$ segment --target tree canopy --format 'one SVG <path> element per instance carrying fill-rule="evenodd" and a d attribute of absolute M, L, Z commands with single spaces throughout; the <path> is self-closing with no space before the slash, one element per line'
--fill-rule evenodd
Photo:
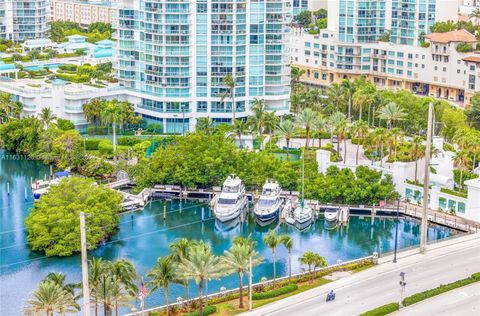
<path fill-rule="evenodd" d="M 94 181 L 89 179 L 72 177 L 61 180 L 59 184 L 51 187 L 48 193 L 44 195 L 35 204 L 25 221 L 28 237 L 28 242 L 33 250 L 45 252 L 46 256 L 67 256 L 80 251 L 80 236 L 79 213 L 84 211 L 87 230 L 87 243 L 89 249 L 95 249 L 100 241 L 104 240 L 114 233 L 119 221 L 118 213 L 121 209 L 122 196 L 117 192 L 101 185 L 97 185 Z"/>

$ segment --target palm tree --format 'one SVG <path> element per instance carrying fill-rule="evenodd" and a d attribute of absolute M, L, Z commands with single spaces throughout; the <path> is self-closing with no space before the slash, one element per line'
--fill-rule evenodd
<path fill-rule="evenodd" d="M 156 291 L 158 289 L 163 289 L 166 306 L 166 314 L 169 315 L 169 298 L 168 300 L 169 292 L 169 287 L 171 283 L 182 283 L 177 278 L 174 267 L 174 263 L 171 256 L 157 258 L 156 264 L 154 266 L 146 275 L 151 278 L 148 284 L 152 286 L 152 291 Z"/>
<path fill-rule="evenodd" d="M 100 285 L 101 279 L 105 273 L 107 268 L 107 262 L 103 261 L 103 259 L 94 257 L 88 261 L 89 269 L 88 267 L 89 277 L 89 284 L 91 288 L 91 297 L 95 306 L 95 316 L 99 315 L 98 314 L 98 305 L 101 294 L 96 292 Z"/>
<path fill-rule="evenodd" d="M 242 120 L 235 120 L 232 125 L 230 130 L 232 133 L 233 137 L 238 137 L 239 143 L 240 143 L 240 147 L 242 147 L 241 137 L 247 133 L 249 132 L 249 125 L 246 121 Z"/>
<path fill-rule="evenodd" d="M 363 141 L 367 135 L 368 133 L 368 126 L 366 122 L 361 120 L 359 120 L 354 123 L 351 130 L 352 132 L 352 137 L 356 138 L 357 142 L 356 157 L 356 165 L 358 165 L 359 149 L 361 140 Z"/>
<path fill-rule="evenodd" d="M 292 93 L 293 91 L 295 86 L 299 81 L 301 77 L 305 74 L 305 70 L 292 66 L 291 69 L 291 84 L 290 82 Z"/>
<path fill-rule="evenodd" d="M 236 81 L 234 77 L 230 74 L 226 76 L 223 79 L 222 83 L 227 89 L 221 96 L 221 100 L 223 103 L 226 98 L 230 98 L 232 102 L 232 122 L 236 121 L 235 120 L 236 105 L 235 102 L 235 95 Z"/>
<path fill-rule="evenodd" d="M 184 259 L 188 258 L 189 254 L 189 248 L 195 243 L 187 238 L 179 238 L 181 239 L 176 239 L 169 245 L 170 251 L 170 256 L 173 262 L 177 264 L 181 263 Z M 189 286 L 188 279 L 183 279 L 181 284 L 185 287 L 187 301 L 190 301 L 189 294 Z"/>
<path fill-rule="evenodd" d="M 9 120 L 11 113 L 11 108 L 12 98 L 11 94 L 4 92 L 0 92 L 0 113 L 1 123 L 3 123 Z"/>
<path fill-rule="evenodd" d="M 197 119 L 196 128 L 197 131 L 201 131 L 206 135 L 211 135 L 215 129 L 215 127 L 211 118 L 209 117 L 203 117 Z"/>
<path fill-rule="evenodd" d="M 256 132 L 257 136 L 261 136 L 263 134 L 265 127 L 265 101 L 260 99 L 255 98 L 252 104 L 251 109 L 253 113 L 253 115 L 249 116 L 248 119 L 248 123 L 250 126 L 252 130 L 252 132 Z"/>
<path fill-rule="evenodd" d="M 47 129 L 53 121 L 56 119 L 56 115 L 54 114 L 50 108 L 42 108 L 40 115 L 40 119 L 43 124 Z"/>
<path fill-rule="evenodd" d="M 134 264 L 130 261 L 126 259 L 119 259 L 113 262 L 112 261 L 110 268 L 110 272 L 113 276 L 117 278 L 119 283 L 128 291 L 130 295 L 134 296 L 137 290 L 136 281 L 138 279 L 138 275 L 135 268 Z"/>
<path fill-rule="evenodd" d="M 291 260 L 293 245 L 293 240 L 290 236 L 286 235 L 282 235 L 281 237 L 280 235 L 280 241 L 283 245 L 287 249 L 289 258 L 288 257 L 289 275 L 289 280 L 291 280 Z"/>
<path fill-rule="evenodd" d="M 337 153 L 340 153 L 340 143 L 342 139 L 341 138 L 339 138 L 344 136 L 346 131 L 347 123 L 345 114 L 342 113 L 337 111 L 332 114 L 329 119 L 330 123 L 333 128 L 334 133 L 337 134 Z"/>
<path fill-rule="evenodd" d="M 475 23 L 476 25 L 480 24 L 478 22 L 480 19 L 480 8 L 479 10 L 478 8 L 474 10 L 470 15 L 470 17 L 474 18 L 475 19 Z"/>
<path fill-rule="evenodd" d="M 397 153 L 397 148 L 399 140 L 401 140 L 403 135 L 402 131 L 398 128 L 392 128 L 389 132 L 389 145 L 390 151 L 389 155 L 391 156 L 391 151 L 393 147 L 394 156 L 394 160 L 396 161 Z"/>
<path fill-rule="evenodd" d="M 289 159 L 289 155 L 290 141 L 295 135 L 296 127 L 294 123 L 290 120 L 283 120 L 285 121 L 279 123 L 276 128 L 275 133 L 278 136 L 285 139 L 286 140 L 287 152 L 286 154 L 287 158 L 287 162 Z"/>
<path fill-rule="evenodd" d="M 305 130 L 306 132 L 306 136 L 305 149 L 308 149 L 310 132 L 311 128 L 315 126 L 314 125 L 317 119 L 317 115 L 316 114 L 313 110 L 309 108 L 305 108 L 296 118 L 296 122 L 298 126 L 302 126 Z"/>
<path fill-rule="evenodd" d="M 337 112 L 339 111 L 339 107 L 340 103 L 344 100 L 344 94 L 345 92 L 343 86 L 339 84 L 335 83 L 328 88 L 327 93 L 328 96 L 330 100 L 334 105 L 335 103 L 335 108 Z"/>
<path fill-rule="evenodd" d="M 380 150 L 380 166 L 383 166 L 384 151 L 384 147 L 388 142 L 389 135 L 386 129 L 384 128 L 377 128 L 373 133 L 373 140 L 376 145 L 376 151 Z"/>
<path fill-rule="evenodd" d="M 75 289 L 80 288 L 82 284 L 70 283 L 66 283 L 66 275 L 61 273 L 51 272 L 44 278 L 42 282 L 48 282 L 50 281 L 58 285 L 65 290 L 73 295 L 75 299 L 79 298 L 75 296 Z"/>
<path fill-rule="evenodd" d="M 250 253 L 253 253 L 254 252 L 256 248 L 257 242 L 252 239 L 250 235 L 248 237 L 240 236 L 233 237 L 232 244 L 238 244 L 249 248 L 250 249 Z M 249 279 L 248 277 L 248 288 L 250 292 L 251 290 L 250 277 Z"/>
<path fill-rule="evenodd" d="M 351 121 L 351 117 L 352 99 L 354 94 L 356 90 L 356 85 L 348 79 L 344 79 L 341 84 L 345 93 L 347 94 L 348 98 L 348 113 L 347 117 L 348 121 Z"/>
<path fill-rule="evenodd" d="M 276 248 L 280 242 L 279 238 L 275 232 L 274 230 L 270 230 L 267 234 L 263 239 L 264 244 L 270 249 L 272 253 L 273 263 L 273 283 L 275 286 L 276 276 L 276 259 L 275 254 Z"/>
<path fill-rule="evenodd" d="M 322 146 L 321 141 L 322 143 L 322 134 L 327 131 L 328 125 L 328 120 L 322 115 L 318 115 L 314 125 L 316 131 L 318 136 L 319 144 L 319 148 L 323 147 Z"/>
<path fill-rule="evenodd" d="M 38 289 L 33 293 L 33 297 L 26 301 L 27 305 L 24 310 L 26 315 L 39 315 L 44 313 L 48 316 L 53 316 L 55 312 L 62 314 L 69 313 L 76 313 L 80 311 L 80 307 L 76 302 L 72 294 L 53 281 L 40 282 Z"/>
<path fill-rule="evenodd" d="M 264 126 L 265 128 L 268 132 L 269 138 L 269 142 L 270 148 L 271 150 L 272 135 L 273 131 L 278 123 L 279 120 L 278 117 L 275 113 L 276 112 L 266 112 L 264 115 Z"/>
<path fill-rule="evenodd" d="M 393 127 L 396 120 L 397 121 L 402 120 L 405 118 L 406 114 L 402 108 L 398 106 L 395 102 L 390 102 L 378 110 L 378 116 L 379 118 L 387 121 L 387 128 L 389 129 Z"/>
<path fill-rule="evenodd" d="M 203 316 L 203 282 L 209 280 L 218 278 L 224 275 L 220 262 L 220 258 L 214 255 L 213 254 L 210 247 L 202 242 L 198 242 L 191 246 L 189 250 L 188 258 L 185 258 L 177 267 L 177 272 L 181 279 L 194 279 L 198 286 L 199 298 L 199 315 Z"/>
<path fill-rule="evenodd" d="M 236 243 L 232 244 L 230 250 L 226 250 L 222 259 L 222 263 L 229 273 L 237 273 L 239 278 L 239 308 L 243 308 L 243 276 L 245 272 L 249 270 L 250 257 L 252 262 L 252 266 L 255 266 L 263 262 L 263 260 L 256 251 L 252 250 L 248 244 Z"/>
<path fill-rule="evenodd" d="M 418 159 L 422 158 L 425 154 L 425 147 L 423 144 L 423 140 L 420 136 L 415 136 L 412 140 L 411 145 L 412 145 L 410 154 L 412 159 L 415 161 L 415 182 L 417 181 Z"/>
<path fill-rule="evenodd" d="M 460 169 L 460 181 L 459 185 L 463 190 L 463 172 L 469 164 L 469 153 L 465 150 L 459 150 L 461 151 L 457 152 L 454 158 L 454 163 L 457 168 Z"/>
<path fill-rule="evenodd" d="M 311 273 L 311 269 L 315 261 L 315 253 L 314 253 L 311 251 L 307 251 L 298 259 L 300 263 L 300 264 L 309 266 L 308 267 L 308 271 L 310 275 Z"/>
<path fill-rule="evenodd" d="M 114 100 L 108 102 L 102 110 L 100 114 L 103 124 L 111 124 L 113 133 L 113 151 L 116 152 L 116 127 L 124 122 L 124 110 L 122 104 L 118 100 L 114 99 Z"/>

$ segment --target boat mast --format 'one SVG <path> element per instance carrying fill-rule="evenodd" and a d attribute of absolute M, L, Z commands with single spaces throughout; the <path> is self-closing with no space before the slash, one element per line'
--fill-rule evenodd
<path fill-rule="evenodd" d="M 304 167 L 304 159 L 305 153 L 303 149 L 303 147 L 301 152 L 302 156 L 302 179 L 301 196 L 301 207 L 303 210 L 304 206 Z"/>

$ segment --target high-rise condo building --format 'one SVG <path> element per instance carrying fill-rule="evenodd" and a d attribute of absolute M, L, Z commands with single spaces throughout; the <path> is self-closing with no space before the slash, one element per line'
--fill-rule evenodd
<path fill-rule="evenodd" d="M 328 21 L 328 29 L 337 32 L 339 41 L 350 43 L 363 43 L 374 42 L 387 32 L 390 32 L 390 41 L 395 44 L 418 45 L 421 41 L 424 35 L 430 33 L 430 28 L 436 21 L 457 20 L 458 16 L 458 2 L 451 0 L 329 0 L 328 5 L 329 18 Z"/>
<path fill-rule="evenodd" d="M 178 131 L 188 124 L 191 130 L 197 117 L 210 117 L 216 122 L 230 122 L 234 110 L 237 118 L 249 115 L 251 102 L 256 98 L 265 100 L 266 108 L 280 114 L 289 112 L 289 52 L 287 39 L 292 13 L 291 1 L 286 0 L 125 0 L 120 8 L 117 28 L 118 46 L 118 77 L 122 85 L 138 93 L 142 100 L 137 105 L 137 111 L 148 121 L 158 121 L 163 124 L 166 132 Z M 236 82 L 233 97 L 221 97 L 230 89 L 222 82 L 227 75 L 232 75 Z"/>
<path fill-rule="evenodd" d="M 26 1 L 16 0 L 2 0 L 0 3 L 0 38 L 8 39 L 17 42 L 29 39 L 41 38 L 45 37 L 45 33 L 47 30 L 47 10 L 48 8 L 47 1 L 43 0 L 30 0 Z"/>

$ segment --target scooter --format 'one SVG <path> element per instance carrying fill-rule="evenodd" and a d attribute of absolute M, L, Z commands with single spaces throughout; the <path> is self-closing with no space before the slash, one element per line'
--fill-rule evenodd
<path fill-rule="evenodd" d="M 332 289 L 327 295 L 326 300 L 326 302 L 335 300 L 335 295 L 336 295 L 333 291 Z"/>

